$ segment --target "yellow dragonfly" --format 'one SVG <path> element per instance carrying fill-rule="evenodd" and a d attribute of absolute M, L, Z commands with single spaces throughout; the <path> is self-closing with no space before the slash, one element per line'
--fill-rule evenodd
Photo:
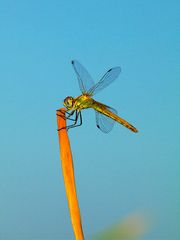
<path fill-rule="evenodd" d="M 82 123 L 82 117 L 81 110 L 89 108 L 93 108 L 95 110 L 96 120 L 96 125 L 102 132 L 107 133 L 111 131 L 113 127 L 115 122 L 117 122 L 121 124 L 135 133 L 139 131 L 133 126 L 125 120 L 118 116 L 116 110 L 106 105 L 99 102 L 95 101 L 92 97 L 113 82 L 119 75 L 121 71 L 121 67 L 115 67 L 108 70 L 100 80 L 100 81 L 95 84 L 92 78 L 88 72 L 77 60 L 73 60 L 72 65 L 74 69 L 78 79 L 79 87 L 82 93 L 81 95 L 75 98 L 69 96 L 64 99 L 64 105 L 67 110 L 66 113 L 66 118 L 75 122 L 71 125 L 66 127 L 68 129 L 74 127 L 80 126 Z M 74 120 L 70 117 L 75 115 Z M 56 110 L 60 112 L 62 110 Z M 62 129 L 57 129 L 60 130 Z"/>

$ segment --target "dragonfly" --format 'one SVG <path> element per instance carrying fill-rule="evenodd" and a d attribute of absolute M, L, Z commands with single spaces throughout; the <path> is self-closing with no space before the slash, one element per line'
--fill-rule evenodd
<path fill-rule="evenodd" d="M 95 110 L 96 124 L 101 131 L 105 133 L 109 133 L 112 129 L 116 121 L 133 132 L 137 134 L 138 130 L 128 122 L 122 118 L 117 115 L 117 111 L 113 108 L 109 106 L 95 100 L 92 97 L 112 83 L 113 81 L 117 79 L 121 71 L 121 67 L 115 67 L 108 70 L 99 81 L 95 84 L 92 78 L 88 72 L 76 59 L 71 62 L 77 76 L 79 87 L 81 91 L 81 95 L 74 98 L 71 96 L 67 96 L 64 100 L 64 105 L 66 109 L 66 116 L 65 118 L 74 121 L 71 125 L 64 127 L 68 129 L 82 125 L 82 116 L 81 111 L 85 109 L 91 108 Z M 73 119 L 72 116 L 76 116 Z M 61 127 L 58 131 L 62 129 Z M 60 111 L 60 109 L 56 111 Z"/>

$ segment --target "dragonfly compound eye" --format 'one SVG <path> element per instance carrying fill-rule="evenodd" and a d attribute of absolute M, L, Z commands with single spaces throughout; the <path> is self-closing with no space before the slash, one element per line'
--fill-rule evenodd
<path fill-rule="evenodd" d="M 73 98 L 68 96 L 69 97 L 66 97 L 64 101 L 64 105 L 67 109 L 71 109 L 73 106 Z"/>

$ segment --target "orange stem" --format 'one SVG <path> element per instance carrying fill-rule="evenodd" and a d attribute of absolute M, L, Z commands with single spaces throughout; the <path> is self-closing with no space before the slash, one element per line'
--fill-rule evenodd
<path fill-rule="evenodd" d="M 58 131 L 59 142 L 60 150 L 60 157 L 62 166 L 62 170 L 63 174 L 67 198 L 70 212 L 71 220 L 76 240 L 84 240 L 83 231 L 81 221 L 80 211 L 78 203 L 78 198 L 77 198 L 75 182 L 74 172 L 73 161 L 70 143 L 66 129 L 62 129 L 63 130 Z M 57 121 L 58 129 L 61 129 L 61 128 L 66 126 L 65 113 L 66 110 L 62 107 L 61 112 L 57 111 L 57 115 L 58 114 L 62 115 L 57 117 Z"/>

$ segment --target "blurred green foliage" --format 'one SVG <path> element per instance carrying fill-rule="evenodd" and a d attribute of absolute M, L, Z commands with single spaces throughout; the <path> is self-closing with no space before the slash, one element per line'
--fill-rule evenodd
<path fill-rule="evenodd" d="M 149 226 L 148 222 L 147 221 L 143 215 L 138 213 L 139 214 L 134 214 L 129 216 L 121 221 L 119 223 L 115 224 L 102 232 L 93 237 L 92 240 L 138 240 L 142 239 L 145 234 L 147 233 Z"/>

